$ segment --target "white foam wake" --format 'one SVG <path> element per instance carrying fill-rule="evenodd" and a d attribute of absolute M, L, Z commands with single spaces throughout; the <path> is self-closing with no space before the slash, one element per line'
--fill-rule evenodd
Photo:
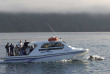
<path fill-rule="evenodd" d="M 0 63 L 4 63 L 4 60 L 0 60 Z"/>
<path fill-rule="evenodd" d="M 94 56 L 90 56 L 86 59 L 91 60 L 104 60 L 106 58 L 96 55 L 92 55 Z"/>

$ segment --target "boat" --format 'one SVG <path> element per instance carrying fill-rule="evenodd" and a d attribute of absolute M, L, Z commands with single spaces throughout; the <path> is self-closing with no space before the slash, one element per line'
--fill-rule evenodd
<path fill-rule="evenodd" d="M 89 49 L 77 48 L 71 46 L 66 44 L 64 41 L 58 40 L 58 38 L 56 37 L 52 37 L 50 38 L 46 41 L 37 41 L 31 42 L 28 44 L 28 48 L 26 49 L 27 53 L 27 55 L 17 56 L 7 56 L 1 59 L 5 62 L 46 62 L 53 61 L 68 60 L 78 60 L 82 59 L 85 54 L 89 51 Z M 30 53 L 30 48 L 32 45 L 33 49 Z"/>

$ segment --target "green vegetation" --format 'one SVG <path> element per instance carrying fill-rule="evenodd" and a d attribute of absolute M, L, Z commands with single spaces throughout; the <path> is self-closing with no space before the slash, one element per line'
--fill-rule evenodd
<path fill-rule="evenodd" d="M 102 31 L 100 32 L 106 31 L 110 31 L 110 15 L 96 15 L 80 14 L 14 14 L 0 13 L 0 32 L 49 32 L 51 31 L 47 24 L 48 23 L 50 24 L 53 29 L 57 32 L 93 32 Z"/>

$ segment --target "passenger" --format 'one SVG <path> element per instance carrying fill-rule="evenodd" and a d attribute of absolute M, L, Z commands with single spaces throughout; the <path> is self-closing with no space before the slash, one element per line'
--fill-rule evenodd
<path fill-rule="evenodd" d="M 26 55 L 27 53 L 25 49 L 23 52 L 23 55 Z"/>
<path fill-rule="evenodd" d="M 18 43 L 18 47 L 21 48 L 22 48 L 23 44 L 21 40 L 20 39 L 20 43 Z"/>
<path fill-rule="evenodd" d="M 34 51 L 33 50 L 33 47 L 31 46 L 30 52 Z"/>
<path fill-rule="evenodd" d="M 22 48 L 22 54 L 25 55 L 26 55 L 26 49 L 24 45 Z"/>
<path fill-rule="evenodd" d="M 15 48 L 14 47 L 15 55 L 15 56 L 19 56 L 19 48 L 17 44 Z"/>
<path fill-rule="evenodd" d="M 29 47 L 28 46 L 29 41 L 28 43 L 26 39 L 24 43 L 25 48 Z"/>
<path fill-rule="evenodd" d="M 19 49 L 19 55 L 22 56 L 23 54 L 21 49 Z"/>
<path fill-rule="evenodd" d="M 15 55 L 13 53 L 14 46 L 11 42 L 10 49 L 10 56 L 11 56 Z"/>
<path fill-rule="evenodd" d="M 9 57 L 9 44 L 8 42 L 6 46 L 5 47 L 8 55 Z"/>

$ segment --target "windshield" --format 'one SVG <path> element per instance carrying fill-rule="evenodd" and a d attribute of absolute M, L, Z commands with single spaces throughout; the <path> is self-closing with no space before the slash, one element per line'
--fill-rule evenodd
<path fill-rule="evenodd" d="M 41 47 L 41 48 L 45 48 L 54 47 L 61 47 L 65 45 L 60 42 L 51 42 L 49 43 L 44 43 Z"/>

